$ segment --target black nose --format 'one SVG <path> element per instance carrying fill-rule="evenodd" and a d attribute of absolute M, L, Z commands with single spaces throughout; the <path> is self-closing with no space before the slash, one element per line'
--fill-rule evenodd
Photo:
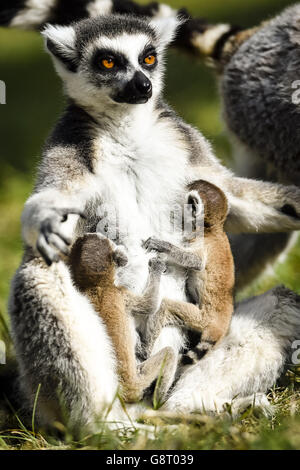
<path fill-rule="evenodd" d="M 138 92 L 147 96 L 152 92 L 152 85 L 149 79 L 141 72 L 136 72 L 133 78 L 134 84 Z"/>
<path fill-rule="evenodd" d="M 117 103 L 140 104 L 146 103 L 152 96 L 152 86 L 151 82 L 143 72 L 137 71 L 134 75 L 130 81 L 126 83 L 125 87 L 116 94 L 113 98 Z"/>

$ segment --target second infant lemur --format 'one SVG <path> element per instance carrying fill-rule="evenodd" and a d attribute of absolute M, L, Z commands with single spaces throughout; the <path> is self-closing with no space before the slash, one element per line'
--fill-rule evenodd
<path fill-rule="evenodd" d="M 192 359 L 194 351 L 198 359 L 203 352 L 222 339 L 228 331 L 233 311 L 234 268 L 234 264 L 229 242 L 224 229 L 224 225 L 228 211 L 228 204 L 224 193 L 214 185 L 206 181 L 200 180 L 189 185 L 189 193 L 187 199 L 188 217 L 193 225 L 191 233 L 184 231 L 184 247 L 178 247 L 167 242 L 152 238 L 148 239 L 144 245 L 147 250 L 152 250 L 165 254 L 169 264 L 179 268 L 178 273 L 186 278 L 186 288 L 188 299 L 191 304 L 164 299 L 159 310 L 149 318 L 146 330 L 146 345 L 150 351 L 162 327 L 168 324 L 180 324 L 184 327 L 202 332 L 200 345 L 190 352 Z M 198 218 L 203 217 L 204 227 L 194 222 Z M 202 262 L 205 258 L 205 268 L 202 270 Z"/>

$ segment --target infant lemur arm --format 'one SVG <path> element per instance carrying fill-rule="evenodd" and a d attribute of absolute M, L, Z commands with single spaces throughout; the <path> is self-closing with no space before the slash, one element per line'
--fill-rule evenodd
<path fill-rule="evenodd" d="M 166 265 L 163 259 L 159 255 L 149 261 L 149 275 L 146 287 L 142 295 L 138 296 L 130 294 L 128 294 L 127 307 L 129 310 L 131 315 L 135 317 L 143 316 L 147 316 L 151 315 L 155 313 L 159 307 L 160 284 L 162 271 L 163 273 L 166 268 Z"/>
<path fill-rule="evenodd" d="M 166 241 L 160 240 L 151 236 L 149 239 L 144 242 L 143 247 L 148 251 L 154 251 L 165 254 L 167 257 L 168 261 L 184 268 L 189 269 L 202 271 L 203 267 L 203 263 L 201 258 L 199 254 L 194 252 L 189 248 L 185 248 L 176 246 Z"/>

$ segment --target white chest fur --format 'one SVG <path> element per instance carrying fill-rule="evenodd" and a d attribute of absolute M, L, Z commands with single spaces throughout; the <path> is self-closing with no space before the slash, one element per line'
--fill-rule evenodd
<path fill-rule="evenodd" d="M 149 256 L 141 247 L 141 242 L 151 236 L 172 240 L 176 239 L 178 234 L 174 233 L 169 214 L 176 204 L 183 204 L 186 183 L 187 181 L 188 153 L 180 133 L 166 121 L 159 120 L 152 114 L 144 114 L 134 121 L 126 119 L 122 124 L 108 133 L 100 132 L 96 145 L 98 157 L 96 168 L 95 184 L 100 198 L 100 211 L 104 209 L 105 217 L 109 220 L 111 238 L 114 238 L 114 229 L 116 224 L 121 243 L 128 249 L 129 262 L 125 269 L 119 269 L 117 282 L 129 288 L 139 294 L 144 288 L 148 272 L 148 262 Z"/>

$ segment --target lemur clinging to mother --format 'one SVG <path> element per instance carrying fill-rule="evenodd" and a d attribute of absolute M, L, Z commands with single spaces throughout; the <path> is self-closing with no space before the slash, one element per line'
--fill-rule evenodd
<path fill-rule="evenodd" d="M 146 389 L 158 378 L 156 396 L 159 403 L 165 401 L 166 395 L 173 382 L 177 365 L 175 355 L 171 347 L 166 347 L 140 364 L 137 364 L 135 352 L 135 331 L 131 321 L 132 317 L 139 316 L 146 317 L 143 321 L 147 322 L 147 317 L 153 315 L 159 307 L 159 290 L 161 276 L 166 267 L 164 261 L 158 257 L 152 258 L 149 262 L 149 276 L 145 290 L 141 296 L 134 295 L 126 289 L 114 285 L 116 268 L 127 264 L 127 257 L 120 247 L 103 235 L 92 233 L 79 237 L 73 245 L 67 261 L 71 268 L 71 274 L 77 288 L 88 297 L 96 311 L 103 320 L 115 351 L 121 388 L 120 392 L 125 402 L 136 402 L 141 400 Z"/>
<path fill-rule="evenodd" d="M 89 19 L 67 26 L 49 26 L 44 32 L 48 49 L 63 80 L 70 103 L 46 144 L 34 192 L 26 203 L 22 218 L 25 255 L 13 281 L 9 308 L 15 345 L 25 394 L 32 401 L 40 383 L 40 411 L 45 420 L 57 419 L 61 401 L 73 424 L 93 424 L 95 416 L 113 401 L 118 385 L 114 353 L 103 323 L 85 297 L 74 287 L 68 267 L 60 257 L 61 252 L 66 253 L 72 240 L 88 231 L 95 230 L 100 218 L 98 208 L 107 203 L 116 209 L 108 215 L 115 220 L 115 212 L 124 223 L 118 236 L 128 253 L 128 265 L 118 270 L 116 283 L 140 294 L 146 284 L 148 257 L 141 246 L 141 241 L 153 236 L 176 242 L 178 236 L 167 222 L 161 227 L 161 212 L 183 202 L 188 184 L 197 179 L 206 179 L 221 188 L 228 198 L 229 212 L 226 228 L 235 231 L 271 231 L 300 229 L 300 189 L 238 178 L 220 164 L 213 154 L 209 145 L 200 133 L 186 124 L 162 101 L 163 57 L 167 45 L 172 39 L 178 22 L 176 17 L 149 22 L 135 17 L 112 15 Z M 171 345 L 176 350 L 182 342 L 181 331 L 164 329 L 155 347 Z M 187 299 L 170 275 L 163 286 L 163 296 L 182 301 Z M 111 414 L 118 418 L 120 411 L 115 403 Z M 86 220 L 78 220 L 78 215 L 83 213 Z"/>
<path fill-rule="evenodd" d="M 183 240 L 180 246 L 175 246 L 168 242 L 150 238 L 143 244 L 147 250 L 163 253 L 169 266 L 172 266 L 177 276 L 182 276 L 184 280 L 188 303 L 174 301 L 170 299 L 163 299 L 159 310 L 149 317 L 143 335 L 144 340 L 149 354 L 162 328 L 168 324 L 178 324 L 185 328 L 196 331 L 201 333 L 201 342 L 183 359 L 190 364 L 194 359 L 198 360 L 204 352 L 223 339 L 228 331 L 233 311 L 234 265 L 228 238 L 224 230 L 224 225 L 228 211 L 228 205 L 225 195 L 219 188 L 203 180 L 199 180 L 189 185 L 185 215 L 186 222 L 191 223 L 192 227 L 183 233 Z M 202 224 L 198 224 L 196 219 L 202 219 Z"/>

